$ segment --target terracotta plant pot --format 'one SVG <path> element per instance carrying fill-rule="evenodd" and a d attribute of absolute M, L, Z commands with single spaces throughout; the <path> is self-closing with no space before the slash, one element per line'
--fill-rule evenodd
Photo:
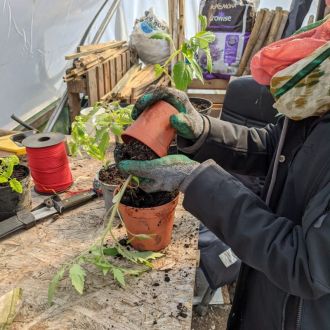
<path fill-rule="evenodd" d="M 130 244 L 137 250 L 142 251 L 158 251 L 163 249 L 168 246 L 171 240 L 174 219 L 175 209 L 178 203 L 179 195 L 170 202 L 156 207 L 148 208 L 140 208 L 130 207 L 123 204 L 119 204 L 119 211 L 127 229 L 128 233 L 128 238 L 132 240 Z M 150 235 L 149 239 L 142 240 L 137 238 L 132 238 L 131 233 L 135 235 L 143 234 Z"/>
<path fill-rule="evenodd" d="M 178 112 L 173 106 L 164 101 L 160 101 L 155 104 L 143 112 L 133 124 L 126 129 L 122 136 L 123 141 L 127 143 L 133 138 L 148 146 L 152 150 L 160 157 L 163 157 L 167 155 L 168 149 L 175 135 L 175 131 L 170 124 L 170 117 Z"/>

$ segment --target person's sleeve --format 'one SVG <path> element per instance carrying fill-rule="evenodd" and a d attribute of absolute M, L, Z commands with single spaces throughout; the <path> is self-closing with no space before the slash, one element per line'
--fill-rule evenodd
<path fill-rule="evenodd" d="M 262 272 L 277 286 L 285 292 L 307 299 L 316 299 L 330 292 L 330 215 L 328 206 L 330 199 L 329 190 L 330 184 L 314 197 L 310 203 L 302 220 L 303 226 L 295 225 L 290 219 L 276 215 L 268 208 L 264 202 L 223 169 L 212 161 L 208 161 L 201 165 L 189 176 L 180 188 L 185 194 L 183 205 L 185 209 L 195 216 L 222 240 L 231 247 L 235 254 L 246 264 Z"/>
<path fill-rule="evenodd" d="M 235 172 L 239 174 L 255 176 L 264 176 L 266 175 L 280 135 L 282 124 L 275 125 L 270 124 L 263 128 L 249 128 L 210 117 L 204 117 L 204 131 L 201 137 L 192 145 L 190 141 L 178 137 L 178 147 L 180 151 L 197 161 L 202 162 L 209 159 L 212 159 L 226 169 Z"/>

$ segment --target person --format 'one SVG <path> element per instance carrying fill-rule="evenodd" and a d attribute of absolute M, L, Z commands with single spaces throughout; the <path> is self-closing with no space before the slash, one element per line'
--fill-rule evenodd
<path fill-rule="evenodd" d="M 179 148 L 183 154 L 170 156 L 148 161 L 121 160 L 118 165 L 120 171 L 140 177 L 140 187 L 148 192 L 180 190 L 184 195 L 183 206 L 227 244 L 242 261 L 242 265 L 231 312 L 228 321 L 228 329 L 329 329 L 330 317 L 330 115 L 330 43 L 329 41 L 310 55 L 276 73 L 271 82 L 271 90 L 275 97 L 275 106 L 281 114 L 276 124 L 271 124 L 261 129 L 249 128 L 201 115 L 193 108 L 186 94 L 171 88 L 156 89 L 143 95 L 137 102 L 133 110 L 133 117 L 137 118 L 146 109 L 159 100 L 164 100 L 176 107 L 179 113 L 170 118 L 171 125 L 177 130 Z M 267 176 L 262 197 L 256 195 L 230 174 L 228 170 L 244 175 Z"/>

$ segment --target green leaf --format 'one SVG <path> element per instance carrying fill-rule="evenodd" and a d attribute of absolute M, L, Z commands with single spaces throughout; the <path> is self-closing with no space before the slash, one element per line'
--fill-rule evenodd
<path fill-rule="evenodd" d="M 195 60 L 197 59 L 191 59 L 190 63 L 192 66 L 194 73 L 199 80 L 203 82 L 204 81 L 203 76 L 202 70 L 197 61 Z"/>
<path fill-rule="evenodd" d="M 215 34 L 213 32 L 209 31 L 200 31 L 202 32 L 198 32 L 195 36 L 197 39 L 201 39 L 207 42 L 207 43 L 211 43 L 215 41 Z"/>
<path fill-rule="evenodd" d="M 142 252 L 134 252 L 135 256 L 140 259 L 150 260 L 154 260 L 156 259 L 164 256 L 164 254 L 158 252 L 148 251 L 144 251 Z"/>
<path fill-rule="evenodd" d="M 23 191 L 23 188 L 21 183 L 15 178 L 9 180 L 9 184 L 13 191 L 20 193 L 24 192 Z"/>
<path fill-rule="evenodd" d="M 109 146 L 109 140 L 110 142 L 109 134 L 107 130 L 103 130 L 102 135 L 100 139 L 98 144 L 100 152 L 103 156 L 104 159 L 106 153 Z"/>
<path fill-rule="evenodd" d="M 155 33 L 150 37 L 151 39 L 166 40 L 170 42 L 172 41 L 172 40 L 171 36 L 167 33 L 163 32 L 158 32 L 156 33 Z"/>
<path fill-rule="evenodd" d="M 125 282 L 124 273 L 120 268 L 114 267 L 113 267 L 111 271 L 112 271 L 114 278 L 123 288 L 125 286 Z"/>
<path fill-rule="evenodd" d="M 65 271 L 65 267 L 62 267 L 55 275 L 52 279 L 49 285 L 48 290 L 48 303 L 51 305 L 57 288 L 59 283 L 62 279 L 64 275 Z"/>
<path fill-rule="evenodd" d="M 207 17 L 202 15 L 199 15 L 198 17 L 201 25 L 201 29 L 202 31 L 206 30 L 207 24 Z"/>
<path fill-rule="evenodd" d="M 121 194 L 118 192 L 117 194 L 113 196 L 112 203 L 114 204 L 118 202 L 121 198 Z"/>
<path fill-rule="evenodd" d="M 190 82 L 191 82 L 190 75 L 186 68 L 186 64 L 184 62 L 180 61 L 176 63 L 173 68 L 173 79 L 175 83 L 175 87 L 180 90 L 186 90 Z"/>
<path fill-rule="evenodd" d="M 119 253 L 116 247 L 108 247 L 103 249 L 103 254 L 107 256 L 117 256 Z"/>
<path fill-rule="evenodd" d="M 164 68 L 159 64 L 155 64 L 154 67 L 156 77 L 160 77 L 163 73 L 164 72 Z"/>
<path fill-rule="evenodd" d="M 117 123 L 114 123 L 112 124 L 110 130 L 111 128 L 112 133 L 118 136 L 120 136 L 123 132 L 123 127 L 121 126 Z"/>
<path fill-rule="evenodd" d="M 6 176 L 2 175 L 0 175 L 0 183 L 7 183 L 8 182 L 8 178 Z"/>
<path fill-rule="evenodd" d="M 83 294 L 85 278 L 86 274 L 85 270 L 78 264 L 74 264 L 70 267 L 69 272 L 69 274 L 71 281 L 72 284 L 76 290 L 79 294 Z"/>
<path fill-rule="evenodd" d="M 206 55 L 207 61 L 207 70 L 210 74 L 212 71 L 212 66 L 213 68 L 212 62 L 212 58 L 210 53 L 210 49 L 209 48 L 205 50 L 204 51 Z"/>

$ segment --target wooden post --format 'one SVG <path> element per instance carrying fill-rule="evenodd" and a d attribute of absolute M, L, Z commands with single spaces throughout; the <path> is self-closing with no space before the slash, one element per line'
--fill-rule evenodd
<path fill-rule="evenodd" d="M 275 11 L 275 15 L 269 32 L 268 36 L 264 45 L 266 46 L 272 43 L 276 40 L 277 33 L 279 29 L 281 21 L 282 21 L 282 9 L 281 7 L 277 7 Z"/>
<path fill-rule="evenodd" d="M 248 42 L 240 62 L 239 68 L 237 72 L 237 76 L 241 76 L 242 75 L 244 71 L 252 51 L 254 46 L 258 39 L 260 32 L 263 20 L 265 15 L 268 10 L 266 9 L 262 9 L 258 12 L 255 23 L 253 28 Z"/>
<path fill-rule="evenodd" d="M 272 11 L 268 11 L 265 16 L 264 21 L 261 27 L 261 31 L 259 35 L 258 39 L 252 51 L 245 70 L 243 74 L 245 75 L 249 75 L 251 71 L 250 70 L 250 64 L 254 55 L 262 48 L 269 31 L 271 25 L 273 20 L 274 14 L 275 13 L 272 9 Z"/>
<path fill-rule="evenodd" d="M 281 39 L 289 16 L 289 12 L 287 11 L 283 11 L 282 14 L 282 19 L 276 36 L 275 40 L 277 41 Z"/>
<path fill-rule="evenodd" d="M 179 46 L 184 42 L 185 38 L 185 0 L 179 0 L 179 29 L 178 42 L 178 46 Z M 179 58 L 181 60 L 183 60 L 183 56 L 181 54 Z"/>

